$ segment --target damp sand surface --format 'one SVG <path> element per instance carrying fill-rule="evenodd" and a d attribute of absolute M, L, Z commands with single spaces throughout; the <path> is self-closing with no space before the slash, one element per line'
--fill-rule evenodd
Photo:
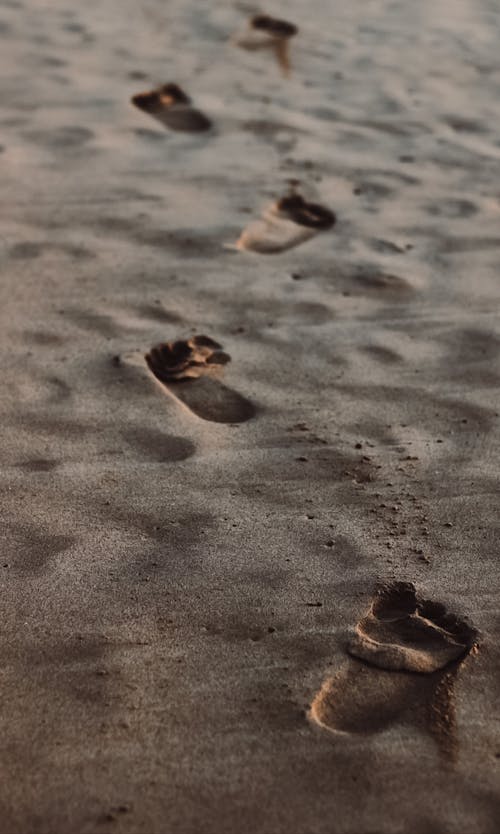
<path fill-rule="evenodd" d="M 498 475 L 500 460 L 500 250 L 498 9 L 489 0 L 341 3 L 275 3 L 259 11 L 298 28 L 283 48 L 240 48 L 234 37 L 257 10 L 239 2 L 8 1 L 0 9 L 2 221 L 1 257 L 2 609 L 0 635 L 2 770 L 0 801 L 4 834 L 95 834 L 104 830 L 135 834 L 456 834 L 497 834 L 499 826 Z M 154 116 L 132 105 L 132 96 L 175 83 L 193 102 Z M 375 605 L 378 586 L 413 589 L 421 608 Z M 290 187 L 298 190 L 314 214 L 275 215 Z M 171 362 L 163 346 L 180 343 Z"/>

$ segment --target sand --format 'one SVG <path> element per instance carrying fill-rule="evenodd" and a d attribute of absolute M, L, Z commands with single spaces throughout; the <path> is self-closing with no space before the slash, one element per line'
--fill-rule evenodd
<path fill-rule="evenodd" d="M 2 222 L 2 556 L 0 828 L 3 834 L 235 834 L 496 834 L 500 828 L 499 759 L 498 477 L 500 450 L 500 369 L 499 10 L 491 0 L 272 3 L 262 11 L 288 19 L 300 29 L 289 43 L 290 75 L 271 49 L 241 49 L 233 41 L 255 8 L 238 2 L 5 0 L 0 9 Z M 449 666 L 430 673 L 381 669 L 348 652 L 358 623 L 366 621 L 377 583 L 405 582 L 479 631 L 477 643 Z M 305 198 L 336 212 L 336 225 L 273 254 L 235 250 L 243 231 L 285 193 L 292 178 Z M 213 369 L 204 354 L 196 380 L 158 379 L 144 358 L 156 345 L 197 336 L 217 341 L 227 360 Z M 214 127 L 198 132 L 174 130 L 131 105 L 131 96 L 170 82 L 178 83 Z"/>

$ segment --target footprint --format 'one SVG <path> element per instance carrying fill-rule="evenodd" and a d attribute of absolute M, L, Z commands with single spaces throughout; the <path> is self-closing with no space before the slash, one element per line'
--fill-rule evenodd
<path fill-rule="evenodd" d="M 234 37 L 234 43 L 241 48 L 251 51 L 255 51 L 263 49 L 272 49 L 285 76 L 290 73 L 289 40 L 298 33 L 298 28 L 294 24 L 262 14 L 257 14 L 250 19 L 244 31 Z"/>
<path fill-rule="evenodd" d="M 240 423 L 252 418 L 256 412 L 254 405 L 240 394 L 224 385 L 219 378 L 222 366 L 230 361 L 230 357 L 217 342 L 208 337 L 200 335 L 187 340 L 165 343 L 154 346 L 145 357 L 149 369 L 162 384 L 197 416 L 205 420 L 224 423 Z"/>
<path fill-rule="evenodd" d="M 134 105 L 158 120 L 165 126 L 175 131 L 192 132 L 201 132 L 210 129 L 212 125 L 210 121 L 203 113 L 192 106 L 191 100 L 177 84 L 169 83 L 151 91 L 134 95 L 131 100 Z"/>
<path fill-rule="evenodd" d="M 415 726 L 433 737 L 442 755 L 452 761 L 456 759 L 458 748 L 453 688 L 461 663 L 475 646 L 477 632 L 464 621 L 447 612 L 442 604 L 418 598 L 413 584 L 400 582 L 378 588 L 369 613 L 357 624 L 355 637 L 347 647 L 352 659 L 332 677 L 326 680 L 311 705 L 310 716 L 317 724 L 333 732 L 367 734 L 379 732 L 396 723 Z"/>
<path fill-rule="evenodd" d="M 331 229 L 336 221 L 335 213 L 317 203 L 309 203 L 296 191 L 292 190 L 289 194 L 279 199 L 264 210 L 260 219 L 252 222 L 243 231 L 235 245 L 237 249 L 257 252 L 263 254 L 273 254 L 280 253 L 296 246 L 316 236 L 319 232 Z"/>
<path fill-rule="evenodd" d="M 404 670 L 412 672 L 431 673 L 443 668 L 468 653 L 474 645 L 477 633 L 464 622 L 448 612 L 442 604 L 419 599 L 412 583 L 400 582 L 378 588 L 370 612 L 356 625 L 356 635 L 348 648 L 349 653 L 375 666 L 389 670 Z"/>

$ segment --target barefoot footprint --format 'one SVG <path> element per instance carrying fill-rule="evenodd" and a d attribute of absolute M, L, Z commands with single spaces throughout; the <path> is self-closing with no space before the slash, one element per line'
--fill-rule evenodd
<path fill-rule="evenodd" d="M 218 377 L 222 374 L 222 366 L 230 361 L 231 357 L 222 350 L 222 346 L 207 336 L 199 335 L 185 341 L 167 342 L 154 346 L 145 357 L 149 369 L 168 391 L 191 410 L 195 415 L 205 420 L 224 423 L 238 423 L 246 421 L 255 415 L 256 410 L 253 404 L 237 392 L 223 384 Z"/>
<path fill-rule="evenodd" d="M 370 612 L 356 625 L 356 636 L 347 649 L 350 654 L 383 669 L 428 673 L 435 672 L 469 652 L 475 641 L 475 632 L 465 622 L 448 613 L 442 604 L 418 599 L 414 586 L 409 583 L 400 582 L 378 588 Z"/>
<path fill-rule="evenodd" d="M 131 100 L 136 107 L 150 115 L 172 130 L 188 132 L 202 132 L 211 128 L 211 122 L 203 113 L 192 106 L 191 100 L 177 84 L 169 83 L 151 91 L 134 95 Z"/>
<path fill-rule="evenodd" d="M 457 752 L 453 686 L 460 665 L 476 644 L 477 632 L 463 620 L 447 612 L 443 604 L 419 598 L 413 584 L 398 582 L 377 589 L 370 611 L 356 626 L 356 635 L 347 648 L 353 659 L 326 681 L 312 703 L 310 715 L 315 722 L 332 731 L 348 733 L 375 733 L 397 722 L 416 725 L 433 736 L 443 754 L 453 760 Z"/>
<path fill-rule="evenodd" d="M 234 37 L 234 42 L 242 48 L 253 51 L 264 49 L 272 49 L 284 74 L 288 76 L 290 69 L 289 46 L 290 39 L 297 34 L 298 29 L 294 24 L 259 13 L 250 19 L 244 31 Z"/>
<path fill-rule="evenodd" d="M 308 202 L 292 188 L 292 192 L 279 199 L 264 210 L 260 219 L 252 222 L 245 228 L 235 245 L 237 249 L 257 252 L 263 254 L 274 254 L 282 252 L 294 247 L 316 236 L 319 232 L 326 231 L 332 228 L 336 221 L 335 214 L 327 208 L 319 204 Z"/>

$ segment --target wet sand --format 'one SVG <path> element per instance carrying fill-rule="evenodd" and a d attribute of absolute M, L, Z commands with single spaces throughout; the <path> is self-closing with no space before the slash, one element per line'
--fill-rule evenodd
<path fill-rule="evenodd" d="M 407 3 L 378 0 L 349 5 L 319 0 L 307 8 L 296 0 L 264 9 L 298 26 L 282 65 L 271 49 L 240 49 L 233 40 L 255 9 L 244 3 L 153 2 L 9 0 L 0 6 L 2 223 L 1 257 L 2 431 L 2 626 L 0 630 L 2 774 L 0 796 L 2 834 L 166 834 L 497 834 L 500 817 L 498 550 L 500 427 L 500 256 L 499 11 L 490 0 Z M 349 651 L 357 628 L 365 642 L 382 628 L 369 612 L 377 584 L 410 583 L 420 598 L 439 604 L 437 649 L 446 647 L 444 668 L 424 644 L 424 672 L 377 665 Z M 285 195 L 293 179 L 306 200 L 336 213 L 335 226 L 295 238 L 273 254 L 234 248 L 244 232 Z M 203 117 L 179 111 L 155 119 L 130 103 L 134 94 L 177 83 Z M 450 626 L 446 610 L 478 631 L 474 645 Z M 279 245 L 293 227 L 279 215 Z"/>

